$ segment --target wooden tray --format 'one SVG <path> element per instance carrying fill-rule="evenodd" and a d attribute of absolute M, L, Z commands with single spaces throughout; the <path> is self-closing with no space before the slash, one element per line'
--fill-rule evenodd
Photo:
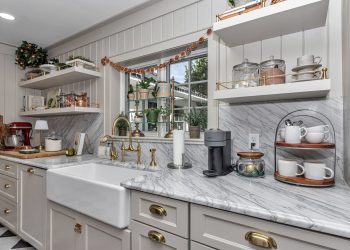
<path fill-rule="evenodd" d="M 315 144 L 307 143 L 293 144 L 287 143 L 280 141 L 276 141 L 275 144 L 278 147 L 295 148 L 313 149 L 328 149 L 335 148 L 335 144 L 333 143 L 323 143 Z"/>
<path fill-rule="evenodd" d="M 314 187 L 329 187 L 335 184 L 334 179 L 324 180 L 310 180 L 300 176 L 301 177 L 289 177 L 283 176 L 278 173 L 278 171 L 277 170 L 274 174 L 275 179 L 282 182 L 296 185 Z"/>
<path fill-rule="evenodd" d="M 40 158 L 58 156 L 65 155 L 65 150 L 54 152 L 47 152 L 45 151 L 37 153 L 31 154 L 22 154 L 17 151 L 8 151 L 0 150 L 0 155 L 1 155 L 18 158 L 23 159 L 29 159 Z"/>

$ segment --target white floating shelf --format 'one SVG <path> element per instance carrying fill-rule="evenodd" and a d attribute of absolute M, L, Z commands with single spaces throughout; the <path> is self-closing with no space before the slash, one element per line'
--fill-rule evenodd
<path fill-rule="evenodd" d="M 67 84 L 79 82 L 96 78 L 101 77 L 101 73 L 97 71 L 88 69 L 81 67 L 77 66 L 58 71 L 28 80 L 20 82 L 19 85 L 21 87 L 37 89 L 45 89 L 53 87 L 65 85 Z"/>
<path fill-rule="evenodd" d="M 302 31 L 319 27 L 325 26 L 328 10 L 329 0 L 286 0 L 286 1 L 259 9 L 214 23 L 213 31 L 224 41 L 227 46 L 232 47 L 253 42 Z"/>
<path fill-rule="evenodd" d="M 97 108 L 79 107 L 70 107 L 66 108 L 54 108 L 42 110 L 28 111 L 19 113 L 20 116 L 36 117 L 45 116 L 51 116 L 70 115 L 84 114 L 93 113 L 102 113 L 101 109 Z"/>
<path fill-rule="evenodd" d="M 291 99 L 297 99 L 312 98 L 325 97 L 329 92 L 331 88 L 331 79 L 321 80 L 289 83 L 273 85 L 253 87 L 248 88 L 232 89 L 225 89 L 219 90 L 214 92 L 214 99 L 229 103 L 246 103 L 250 102 L 273 101 Z"/>

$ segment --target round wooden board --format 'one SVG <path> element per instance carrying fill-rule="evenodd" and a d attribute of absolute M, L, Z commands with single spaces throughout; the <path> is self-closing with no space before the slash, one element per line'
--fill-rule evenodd
<path fill-rule="evenodd" d="M 335 148 L 335 144 L 333 143 L 324 143 L 314 144 L 308 143 L 292 144 L 280 141 L 276 141 L 275 144 L 278 147 L 295 148 L 313 149 L 328 149 Z"/>
<path fill-rule="evenodd" d="M 318 187 L 328 187 L 334 185 L 334 177 L 333 179 L 325 180 L 313 180 L 307 179 L 303 177 L 288 177 L 280 175 L 279 174 L 277 170 L 274 174 L 275 179 L 282 182 L 291 184 L 303 186 Z"/>

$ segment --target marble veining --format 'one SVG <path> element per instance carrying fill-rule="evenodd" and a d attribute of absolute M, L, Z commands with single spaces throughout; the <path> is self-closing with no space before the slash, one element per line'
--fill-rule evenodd
<path fill-rule="evenodd" d="M 309 188 L 287 185 L 274 180 L 273 176 L 269 175 L 264 178 L 252 179 L 239 176 L 234 172 L 226 176 L 211 179 L 203 176 L 202 171 L 202 167 L 195 166 L 194 168 L 187 170 L 172 170 L 162 167 L 160 171 L 130 180 L 122 183 L 124 187 L 163 196 L 177 199 L 202 205 L 225 210 L 241 214 L 298 227 L 335 235 L 350 238 L 350 189 L 347 185 L 339 184 L 330 188 Z"/>

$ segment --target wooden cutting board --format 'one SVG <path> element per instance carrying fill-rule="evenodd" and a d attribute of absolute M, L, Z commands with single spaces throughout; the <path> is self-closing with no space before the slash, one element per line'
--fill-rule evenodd
<path fill-rule="evenodd" d="M 54 152 L 47 152 L 45 151 L 37 153 L 31 154 L 22 154 L 17 151 L 6 151 L 0 150 L 0 155 L 1 155 L 18 158 L 23 159 L 31 159 L 38 158 L 49 157 L 65 155 L 65 150 Z"/>

